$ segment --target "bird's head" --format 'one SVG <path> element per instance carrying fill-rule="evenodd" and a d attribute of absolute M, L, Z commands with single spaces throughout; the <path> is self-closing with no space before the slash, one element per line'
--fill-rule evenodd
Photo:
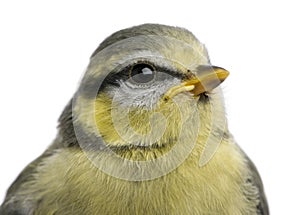
<path fill-rule="evenodd" d="M 91 57 L 90 63 L 73 100 L 73 116 L 75 130 L 78 138 L 84 139 L 88 136 L 88 146 L 92 141 L 99 143 L 99 137 L 108 147 L 132 150 L 137 149 L 149 150 L 162 147 L 169 148 L 177 142 L 197 142 L 199 136 L 207 136 L 212 132 L 213 118 L 224 117 L 223 105 L 221 99 L 221 92 L 218 88 L 219 84 L 225 80 L 229 73 L 224 69 L 211 65 L 208 56 L 206 49 L 190 32 L 182 28 L 150 24 L 145 24 L 116 32 L 101 43 Z"/>

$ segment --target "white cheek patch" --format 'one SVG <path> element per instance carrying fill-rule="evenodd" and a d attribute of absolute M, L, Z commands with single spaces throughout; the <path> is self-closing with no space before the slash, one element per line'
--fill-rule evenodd
<path fill-rule="evenodd" d="M 171 87 L 180 84 L 180 80 L 177 78 L 173 78 L 172 80 L 168 79 L 161 81 L 156 81 L 150 84 L 146 88 L 146 86 L 141 87 L 133 85 L 125 81 L 120 81 L 120 87 L 109 87 L 108 90 L 109 94 L 112 98 L 113 102 L 124 107 L 140 107 L 148 109 L 153 109 L 158 102 L 162 97 Z"/>

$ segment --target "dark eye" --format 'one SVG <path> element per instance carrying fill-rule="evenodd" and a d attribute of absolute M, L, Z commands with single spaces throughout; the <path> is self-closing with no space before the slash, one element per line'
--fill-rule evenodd
<path fill-rule="evenodd" d="M 133 65 L 130 71 L 130 77 L 134 82 L 143 84 L 151 81 L 155 78 L 155 73 L 156 73 L 154 68 L 150 65 L 145 63 L 140 63 L 140 64 Z"/>

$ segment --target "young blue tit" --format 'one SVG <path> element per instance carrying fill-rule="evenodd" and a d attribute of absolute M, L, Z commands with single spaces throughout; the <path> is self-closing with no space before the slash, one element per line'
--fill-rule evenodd
<path fill-rule="evenodd" d="M 268 214 L 268 206 L 260 177 L 254 165 L 241 149 L 237 146 L 227 127 L 221 89 L 219 85 L 227 78 L 230 72 L 220 67 L 212 66 L 205 47 L 195 37 L 192 33 L 182 28 L 153 24 L 145 24 L 116 32 L 102 42 L 92 55 L 87 69 L 78 89 L 60 117 L 57 137 L 45 152 L 25 168 L 8 190 L 6 197 L 0 209 L 0 214 L 100 214 L 104 215 L 165 214 Z"/>

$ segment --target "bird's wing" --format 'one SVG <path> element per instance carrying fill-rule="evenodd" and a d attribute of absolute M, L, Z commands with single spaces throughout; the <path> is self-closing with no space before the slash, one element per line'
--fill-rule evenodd
<path fill-rule="evenodd" d="M 35 208 L 35 205 L 28 201 L 24 196 L 20 198 L 20 195 L 18 194 L 20 190 L 24 189 L 23 185 L 27 182 L 34 180 L 34 175 L 36 172 L 37 166 L 41 163 L 44 158 L 49 156 L 52 154 L 47 151 L 46 152 L 29 164 L 20 174 L 12 184 L 8 190 L 5 198 L 4 201 L 0 207 L 0 214 L 3 215 L 25 215 L 32 214 Z"/>
<path fill-rule="evenodd" d="M 247 180 L 248 183 L 252 183 L 254 186 L 258 188 L 259 192 L 259 203 L 257 206 L 257 210 L 258 214 L 263 215 L 269 215 L 269 212 L 267 200 L 265 195 L 262 181 L 260 176 L 254 164 L 246 154 L 244 152 L 248 165 L 249 170 L 250 168 L 251 175 Z"/>
<path fill-rule="evenodd" d="M 37 205 L 27 200 L 29 198 L 34 200 L 34 196 L 25 197 L 20 195 L 20 191 L 27 189 L 23 185 L 30 181 L 34 181 L 35 180 L 34 176 L 37 172 L 37 167 L 42 163 L 44 159 L 54 154 L 55 150 L 67 147 L 78 147 L 76 136 L 74 132 L 72 118 L 72 99 L 66 107 L 62 115 L 59 120 L 60 123 L 58 136 L 46 151 L 39 157 L 32 162 L 24 169 L 13 183 L 8 190 L 4 201 L 0 207 L 0 214 L 7 215 L 14 214 L 31 214 L 36 209 Z"/>

